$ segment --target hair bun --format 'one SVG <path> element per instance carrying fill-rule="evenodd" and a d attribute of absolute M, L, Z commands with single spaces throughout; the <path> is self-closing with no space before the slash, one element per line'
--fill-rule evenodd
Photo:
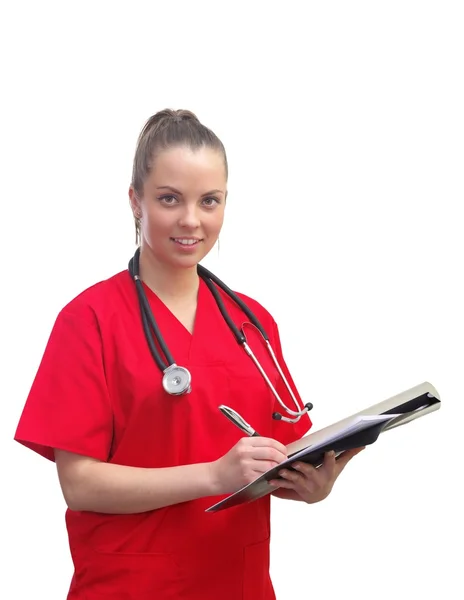
<path fill-rule="evenodd" d="M 194 113 L 188 110 L 182 109 L 175 110 L 173 109 L 164 109 L 151 116 L 145 124 L 139 136 L 139 141 L 149 132 L 155 131 L 161 128 L 163 129 L 171 123 L 180 123 L 186 121 L 192 121 L 199 125 L 200 125 L 200 121 Z"/>
<path fill-rule="evenodd" d="M 191 120 L 193 121 L 200 122 L 196 115 L 192 112 L 188 110 L 182 109 L 175 110 L 171 109 L 163 109 L 152 116 L 150 120 L 152 124 L 163 122 L 175 122 L 179 123 L 183 121 L 187 121 Z"/>
<path fill-rule="evenodd" d="M 179 110 L 173 111 L 172 112 L 173 114 L 173 118 L 175 122 L 179 122 L 192 120 L 197 122 L 199 121 L 196 115 L 192 112 L 188 110 L 180 109 Z"/>

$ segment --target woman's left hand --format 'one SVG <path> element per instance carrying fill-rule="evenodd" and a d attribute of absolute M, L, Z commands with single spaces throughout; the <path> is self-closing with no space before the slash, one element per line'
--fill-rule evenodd
<path fill-rule="evenodd" d="M 278 489 L 292 490 L 302 500 L 309 504 L 316 503 L 326 498 L 330 493 L 338 477 L 351 459 L 362 451 L 364 447 L 355 449 L 345 452 L 336 459 L 334 452 L 326 454 L 322 465 L 318 468 L 313 467 L 312 465 L 300 462 L 296 462 L 292 466 L 294 470 L 284 469 L 279 472 L 279 476 L 283 479 L 273 480 L 269 482 Z"/>

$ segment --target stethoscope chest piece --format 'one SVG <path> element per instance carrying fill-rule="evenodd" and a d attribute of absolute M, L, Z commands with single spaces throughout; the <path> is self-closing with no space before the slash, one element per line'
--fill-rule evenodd
<path fill-rule="evenodd" d="M 180 395 L 190 393 L 191 389 L 191 373 L 185 368 L 173 364 L 165 369 L 162 381 L 163 387 L 168 394 L 173 395 Z"/>

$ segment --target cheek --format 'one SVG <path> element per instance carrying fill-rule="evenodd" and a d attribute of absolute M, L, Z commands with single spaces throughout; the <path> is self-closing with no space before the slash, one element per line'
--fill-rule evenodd
<path fill-rule="evenodd" d="M 224 219 L 224 214 L 223 210 L 219 211 L 216 211 L 211 217 L 208 221 L 208 225 L 207 226 L 210 234 L 219 235 L 223 225 Z"/>
<path fill-rule="evenodd" d="M 164 214 L 160 211 L 153 211 L 149 214 L 147 214 L 147 228 L 150 234 L 160 234 L 169 232 L 172 228 L 172 219 L 168 213 L 164 213 Z"/>

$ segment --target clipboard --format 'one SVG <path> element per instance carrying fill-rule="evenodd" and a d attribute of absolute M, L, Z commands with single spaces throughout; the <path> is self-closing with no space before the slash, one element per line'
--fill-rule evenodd
<path fill-rule="evenodd" d="M 317 468 L 322 464 L 326 452 L 334 451 L 337 457 L 348 450 L 375 443 L 381 434 L 394 428 L 402 426 L 441 408 L 441 400 L 437 391 L 429 382 L 424 382 L 399 394 L 364 409 L 320 430 L 309 434 L 287 446 L 287 459 L 277 466 L 269 470 L 254 481 L 209 507 L 205 512 L 216 512 L 256 500 L 276 490 L 268 482 L 273 479 L 279 479 L 278 473 L 282 468 L 291 469 L 294 462 L 303 462 L 311 464 Z"/>

